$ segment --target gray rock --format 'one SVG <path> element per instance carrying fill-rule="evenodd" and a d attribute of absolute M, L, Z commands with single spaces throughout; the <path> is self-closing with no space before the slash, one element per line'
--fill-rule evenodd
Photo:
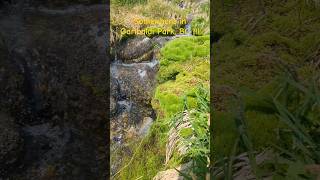
<path fill-rule="evenodd" d="M 111 78 L 110 81 L 110 96 L 114 98 L 116 100 L 120 99 L 119 98 L 119 85 L 118 81 L 114 78 Z"/>
<path fill-rule="evenodd" d="M 154 37 L 152 40 L 154 43 L 155 44 L 160 48 L 162 47 L 168 42 L 173 39 L 174 39 L 174 37 L 166 36 L 162 36 L 158 37 Z"/>
<path fill-rule="evenodd" d="M 119 46 L 118 50 L 119 49 L 117 54 L 119 59 L 126 63 L 140 62 L 153 60 L 152 59 L 153 57 L 153 45 L 151 39 L 146 37 L 136 37 L 138 38 L 131 39 Z"/>
<path fill-rule="evenodd" d="M 140 128 L 139 129 L 139 135 L 141 136 L 145 136 L 148 132 L 151 127 L 152 123 L 153 123 L 153 119 L 150 117 L 145 117 L 143 120 L 143 121 Z"/>
<path fill-rule="evenodd" d="M 119 84 L 120 88 L 120 96 L 131 100 L 136 103 L 140 103 L 145 105 L 149 105 L 153 96 L 153 92 L 155 87 L 156 79 L 155 77 L 158 70 L 158 62 L 154 61 L 149 63 L 136 63 L 127 65 L 123 64 L 114 64 L 112 68 L 112 76 L 118 79 Z"/>
<path fill-rule="evenodd" d="M 111 117 L 114 113 L 115 114 L 117 109 L 116 108 L 117 105 L 115 99 L 116 98 L 110 97 L 110 109 Z"/>

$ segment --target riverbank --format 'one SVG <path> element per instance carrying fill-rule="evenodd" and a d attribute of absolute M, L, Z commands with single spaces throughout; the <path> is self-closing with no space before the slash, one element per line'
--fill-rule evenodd
<path fill-rule="evenodd" d="M 201 109 L 200 101 L 206 107 L 208 107 L 209 71 L 209 36 L 203 34 L 209 26 L 202 26 L 202 36 L 192 36 L 188 35 L 180 36 L 165 36 L 165 34 L 159 34 L 149 39 L 153 44 L 153 61 L 157 62 L 157 68 L 151 73 L 155 75 L 150 80 L 150 72 L 137 69 L 137 76 L 143 79 L 148 83 L 154 80 L 156 84 L 150 89 L 138 92 L 133 96 L 133 100 L 141 96 L 146 97 L 152 97 L 147 101 L 154 112 L 156 116 L 153 117 L 152 124 L 144 136 L 138 136 L 138 138 L 127 139 L 126 144 L 126 153 L 122 154 L 123 156 L 122 162 L 114 173 L 114 179 L 133 179 L 137 178 L 144 179 L 166 179 L 169 171 L 159 172 L 161 171 L 180 166 L 187 167 L 186 163 L 195 161 L 196 157 L 205 160 L 201 165 L 202 174 L 196 171 L 193 171 L 200 177 L 204 175 L 208 164 L 207 158 L 208 154 L 208 109 Z M 165 18 L 174 17 L 185 18 L 190 9 L 179 9 L 178 5 L 172 2 L 156 1 L 164 11 L 160 16 L 152 11 L 146 11 L 145 9 L 159 8 L 155 4 L 156 2 L 151 1 L 144 6 L 144 10 L 139 9 L 139 4 L 131 7 L 131 9 L 137 9 L 127 13 L 136 12 L 131 16 L 142 18 L 142 16 L 148 14 L 147 18 Z M 141 61 L 142 59 L 146 60 L 147 55 L 142 55 L 150 51 L 146 50 L 140 57 L 136 57 L 134 52 L 130 53 L 133 57 L 134 61 L 128 60 L 123 61 L 123 55 L 117 53 L 116 45 L 114 46 L 117 57 L 122 63 L 131 63 L 125 66 L 133 68 L 132 62 L 139 64 L 151 62 L 150 58 L 146 61 Z M 112 22 L 124 22 L 114 24 L 114 30 L 122 25 L 128 28 L 139 28 L 127 21 L 122 21 L 120 17 Z M 114 32 L 115 39 L 120 38 L 120 42 L 128 45 L 140 37 L 121 37 Z M 195 141 L 188 142 L 193 146 L 184 146 L 184 151 L 180 153 L 177 146 L 186 143 L 186 139 L 193 137 Z M 193 165 L 188 168 L 182 168 L 187 174 L 196 169 Z M 143 126 L 138 123 L 133 126 L 138 133 Z M 145 118 L 131 119 L 128 121 L 143 122 Z M 179 172 L 174 170 L 173 173 L 176 178 L 182 176 Z M 205 152 L 192 153 L 196 148 L 204 150 Z M 127 130 L 126 137 L 131 136 L 132 132 Z M 128 74 L 122 78 L 131 77 L 134 74 Z M 176 140 L 170 139 L 175 134 L 177 135 Z M 174 127 L 179 127 L 177 132 L 173 132 Z M 174 26 L 169 28 L 175 30 L 180 28 Z M 130 45 L 132 49 L 140 43 Z M 198 4 L 194 4 L 195 7 L 203 7 Z M 201 148 L 196 141 L 201 142 Z M 127 7 L 119 6 L 122 10 Z M 179 124 L 185 124 L 185 127 L 180 126 Z M 121 47 L 119 52 L 124 52 Z M 144 109 L 148 106 L 144 106 L 140 110 Z M 193 130 L 195 125 L 199 126 Z M 204 6 L 209 6 L 203 2 Z M 154 28 L 164 28 L 162 26 Z M 115 117 L 115 121 L 120 120 Z M 195 15 L 195 19 L 199 18 Z M 178 116 L 182 118 L 174 118 Z"/>

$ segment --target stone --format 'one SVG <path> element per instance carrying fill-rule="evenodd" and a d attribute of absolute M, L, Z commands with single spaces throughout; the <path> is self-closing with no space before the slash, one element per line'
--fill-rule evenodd
<path fill-rule="evenodd" d="M 151 39 L 147 37 L 138 37 L 136 38 L 127 40 L 127 41 L 123 43 L 119 46 L 117 54 L 119 59 L 126 63 L 140 62 L 147 61 L 151 61 L 153 57 L 153 45 Z"/>
<path fill-rule="evenodd" d="M 151 127 L 152 123 L 153 123 L 153 119 L 150 117 L 145 117 L 142 122 L 141 127 L 139 129 L 139 135 L 141 136 L 145 136 L 148 132 Z"/>
<path fill-rule="evenodd" d="M 117 105 L 115 99 L 116 98 L 110 97 L 110 109 L 111 117 L 114 113 L 115 115 L 117 108 L 116 110 Z"/>
<path fill-rule="evenodd" d="M 153 179 L 154 180 L 184 180 L 185 178 L 181 175 L 180 174 L 177 170 L 179 170 L 181 172 L 188 174 L 188 172 L 190 169 L 192 164 L 191 165 L 191 162 L 183 164 L 175 169 L 169 169 L 164 171 L 160 171 Z"/>
<path fill-rule="evenodd" d="M 156 83 L 156 74 L 158 70 L 158 62 L 151 62 L 149 63 L 144 63 L 132 64 L 128 65 L 114 64 L 112 68 L 113 68 L 112 76 L 117 79 L 119 83 L 120 93 L 120 98 L 125 98 L 139 104 L 150 105 L 151 100 L 153 96 L 154 90 Z"/>

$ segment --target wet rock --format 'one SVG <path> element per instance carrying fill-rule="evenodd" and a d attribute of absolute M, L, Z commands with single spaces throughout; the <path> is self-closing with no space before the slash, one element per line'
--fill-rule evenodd
<path fill-rule="evenodd" d="M 117 100 L 119 99 L 119 84 L 117 80 L 117 79 L 111 77 L 110 84 L 110 96 Z"/>
<path fill-rule="evenodd" d="M 155 44 L 161 48 L 162 47 L 168 42 L 174 38 L 175 37 L 165 36 L 160 36 L 158 37 L 154 37 L 152 40 L 154 43 Z"/>
<path fill-rule="evenodd" d="M 149 63 L 142 63 L 132 64 L 128 65 L 114 64 L 112 68 L 112 75 L 117 78 L 119 83 L 120 89 L 120 96 L 130 100 L 136 103 L 139 103 L 145 105 L 149 105 L 153 96 L 155 86 L 156 82 L 156 74 L 158 70 L 158 62 L 151 62 Z"/>
<path fill-rule="evenodd" d="M 119 46 L 118 50 L 119 49 L 117 54 L 119 59 L 126 63 L 140 62 L 147 61 L 151 61 L 153 57 L 153 47 L 151 39 L 146 37 L 137 37 L 139 38 L 130 39 L 126 42 Z"/>
<path fill-rule="evenodd" d="M 17 126 L 14 123 L 13 119 L 5 114 L 0 112 L 0 163 L 0 177 L 4 175 L 10 166 L 14 164 L 18 159 L 21 155 L 21 153 L 23 149 L 23 141 L 20 136 Z"/>
<path fill-rule="evenodd" d="M 116 108 L 117 105 L 116 102 L 115 98 L 111 97 L 110 98 L 110 111 L 111 115 L 115 114 L 117 109 Z"/>
<path fill-rule="evenodd" d="M 138 131 L 139 136 L 145 136 L 148 132 L 153 122 L 153 119 L 150 117 L 145 117 L 142 122 L 141 125 L 140 129 L 139 127 L 139 133 Z"/>

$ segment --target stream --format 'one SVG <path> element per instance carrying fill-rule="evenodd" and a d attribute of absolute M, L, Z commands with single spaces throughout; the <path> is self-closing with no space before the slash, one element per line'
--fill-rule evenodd
<path fill-rule="evenodd" d="M 187 33 L 173 36 L 146 38 L 138 37 L 130 40 L 120 45 L 116 51 L 114 60 L 112 61 L 110 69 L 111 75 L 111 100 L 110 98 L 112 115 L 111 118 L 111 146 L 110 150 L 111 154 L 111 175 L 117 173 L 121 166 L 122 158 L 125 156 L 129 157 L 133 154 L 132 149 L 129 148 L 129 145 L 144 137 L 148 132 L 156 117 L 154 110 L 152 109 L 151 102 L 157 83 L 156 76 L 160 66 L 159 61 L 155 56 L 155 51 L 159 51 L 159 49 L 154 49 L 152 44 L 156 44 L 158 48 L 162 47 L 168 42 L 176 38 L 188 36 L 192 36 L 191 29 L 191 25 L 189 22 L 185 27 Z M 149 52 L 152 51 L 153 56 L 150 58 L 140 62 L 135 62 L 129 59 L 135 59 L 130 57 L 125 57 L 125 54 L 129 54 L 136 55 L 136 51 L 141 57 Z M 124 60 L 118 57 L 124 57 Z"/>

